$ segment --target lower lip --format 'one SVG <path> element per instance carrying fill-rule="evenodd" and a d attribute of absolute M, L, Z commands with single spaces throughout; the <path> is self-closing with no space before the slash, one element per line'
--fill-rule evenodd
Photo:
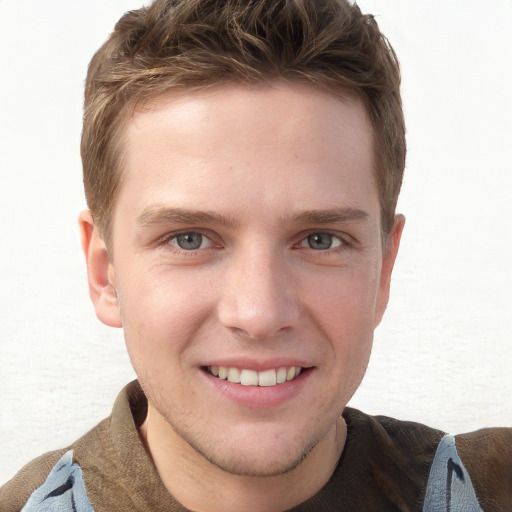
<path fill-rule="evenodd" d="M 224 396 L 234 402 L 245 407 L 257 409 L 268 409 L 277 407 L 289 401 L 298 396 L 313 373 L 313 368 L 309 368 L 301 373 L 299 376 L 290 381 L 272 386 L 245 386 L 241 384 L 232 383 L 226 380 L 220 379 L 210 374 L 202 369 L 200 370 L 210 386 L 218 393 Z"/>

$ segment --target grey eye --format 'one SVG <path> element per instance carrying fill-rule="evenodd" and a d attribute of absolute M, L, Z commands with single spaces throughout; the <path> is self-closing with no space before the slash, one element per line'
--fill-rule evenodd
<path fill-rule="evenodd" d="M 333 243 L 333 235 L 326 233 L 315 233 L 307 237 L 307 241 L 308 245 L 311 249 L 320 250 L 326 250 L 331 248 Z"/>
<path fill-rule="evenodd" d="M 188 233 L 183 233 L 175 236 L 173 240 L 178 247 L 184 250 L 194 250 L 198 249 L 202 246 L 203 242 L 203 235 L 199 233 L 193 232 Z"/>
<path fill-rule="evenodd" d="M 300 248 L 311 249 L 317 251 L 326 251 L 339 248 L 345 245 L 345 241 L 339 236 L 326 232 L 316 232 L 309 235 L 302 239 L 299 245 Z"/>

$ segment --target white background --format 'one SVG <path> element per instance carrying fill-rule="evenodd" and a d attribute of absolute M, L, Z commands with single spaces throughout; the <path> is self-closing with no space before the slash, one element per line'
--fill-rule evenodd
<path fill-rule="evenodd" d="M 394 277 L 391 302 L 384 322 L 377 330 L 373 357 L 365 380 L 351 404 L 366 411 L 420 421 L 455 433 L 487 425 L 512 425 L 512 296 L 512 0 L 360 0 L 361 10 L 373 13 L 398 52 L 403 68 L 403 94 L 408 127 L 409 155 L 400 209 L 408 219 Z M 107 416 L 119 389 L 134 376 L 125 353 L 121 331 L 105 327 L 96 319 L 89 299 L 77 228 L 77 213 L 84 207 L 79 150 L 83 82 L 88 61 L 124 11 L 141 6 L 137 0 L 0 0 L 0 485 L 26 462 L 47 450 L 65 446 Z"/>

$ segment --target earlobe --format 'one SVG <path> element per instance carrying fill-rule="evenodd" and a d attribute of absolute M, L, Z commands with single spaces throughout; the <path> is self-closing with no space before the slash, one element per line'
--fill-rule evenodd
<path fill-rule="evenodd" d="M 387 243 L 382 263 L 376 309 L 374 327 L 377 327 L 381 321 L 389 300 L 391 276 L 398 251 L 403 230 L 405 223 L 405 217 L 399 213 L 395 218 L 392 230 L 388 236 Z"/>
<path fill-rule="evenodd" d="M 86 258 L 89 292 L 98 318 L 105 324 L 114 327 L 121 327 L 122 324 L 114 276 L 114 270 L 109 258 L 105 243 L 95 227 L 90 211 L 86 210 L 81 213 L 79 217 L 79 224 L 81 236 L 82 248 Z"/>

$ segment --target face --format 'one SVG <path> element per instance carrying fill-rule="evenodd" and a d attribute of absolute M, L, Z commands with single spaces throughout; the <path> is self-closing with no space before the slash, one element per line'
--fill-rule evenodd
<path fill-rule="evenodd" d="M 110 298 L 95 300 L 97 313 L 107 323 L 123 326 L 129 354 L 152 409 L 177 437 L 219 467 L 236 474 L 264 475 L 281 473 L 295 467 L 329 432 L 362 379 L 370 353 L 374 331 L 387 303 L 389 280 L 400 233 L 397 227 L 385 254 L 381 244 L 379 204 L 374 177 L 372 130 L 362 103 L 353 97 L 343 100 L 306 86 L 293 85 L 256 88 L 232 85 L 186 95 L 163 97 L 135 115 L 128 127 L 125 144 L 126 172 L 113 217 L 112 258 L 103 290 L 116 287 Z"/>

